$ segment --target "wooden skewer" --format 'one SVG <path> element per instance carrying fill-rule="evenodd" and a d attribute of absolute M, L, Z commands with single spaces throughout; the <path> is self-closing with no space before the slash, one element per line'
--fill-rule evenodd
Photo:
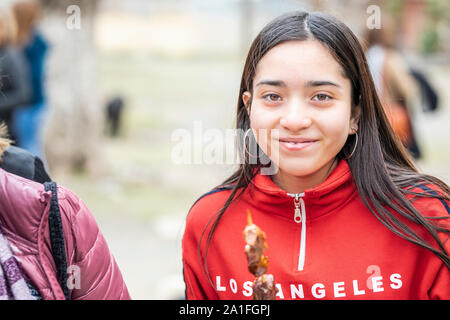
<path fill-rule="evenodd" d="M 253 224 L 253 223 L 250 210 L 248 208 L 247 211 L 247 222 L 249 226 Z"/>

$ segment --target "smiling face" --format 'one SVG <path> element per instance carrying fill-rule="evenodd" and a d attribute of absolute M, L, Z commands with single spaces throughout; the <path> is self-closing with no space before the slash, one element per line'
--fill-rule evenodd
<path fill-rule="evenodd" d="M 351 81 L 345 77 L 343 69 L 330 53 L 326 47 L 316 40 L 291 41 L 280 44 L 269 50 L 258 63 L 253 81 L 253 93 L 245 92 L 242 97 L 245 105 L 250 106 L 249 110 L 250 123 L 259 146 L 280 169 L 273 180 L 289 191 L 312 187 L 324 181 L 336 164 L 334 160 L 344 145 L 349 134 L 353 134 L 357 130 L 356 120 L 351 118 Z M 293 180 L 302 181 L 297 188 Z"/>

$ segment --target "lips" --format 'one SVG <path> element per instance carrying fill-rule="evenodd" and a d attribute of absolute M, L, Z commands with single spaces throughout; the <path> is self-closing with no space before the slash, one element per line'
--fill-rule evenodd
<path fill-rule="evenodd" d="M 318 141 L 315 139 L 299 137 L 296 137 L 298 138 L 280 138 L 279 140 L 280 142 L 293 143 L 302 143 L 313 142 Z"/>
<path fill-rule="evenodd" d="M 315 139 L 301 137 L 297 137 L 295 138 L 280 138 L 279 141 L 280 145 L 281 145 L 285 148 L 290 151 L 298 151 L 306 148 L 314 144 L 317 140 Z"/>

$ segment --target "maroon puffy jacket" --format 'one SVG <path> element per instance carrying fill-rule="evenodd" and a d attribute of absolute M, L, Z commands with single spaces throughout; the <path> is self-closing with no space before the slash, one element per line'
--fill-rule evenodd
<path fill-rule="evenodd" d="M 43 185 L 20 177 L 0 169 L 0 227 L 7 238 L 17 259 L 34 286 L 39 292 L 43 299 L 64 299 L 63 291 L 58 283 L 56 269 L 51 250 L 48 222 L 51 192 L 46 192 Z M 72 191 L 58 186 L 58 197 L 64 234 L 66 254 L 70 280 L 73 285 L 69 286 L 71 299 L 130 299 L 128 291 L 116 262 L 108 247 L 106 242 L 97 225 L 93 216 L 83 202 Z"/>

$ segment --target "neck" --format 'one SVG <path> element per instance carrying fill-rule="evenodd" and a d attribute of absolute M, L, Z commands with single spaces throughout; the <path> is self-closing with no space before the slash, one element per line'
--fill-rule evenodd
<path fill-rule="evenodd" d="M 280 168 L 277 174 L 271 177 L 274 183 L 284 190 L 290 193 L 301 193 L 308 189 L 314 188 L 324 182 L 331 173 L 336 167 L 338 163 L 337 159 L 333 159 L 325 165 L 318 170 L 313 173 L 303 176 L 290 175 L 289 173 L 283 172 Z"/>

